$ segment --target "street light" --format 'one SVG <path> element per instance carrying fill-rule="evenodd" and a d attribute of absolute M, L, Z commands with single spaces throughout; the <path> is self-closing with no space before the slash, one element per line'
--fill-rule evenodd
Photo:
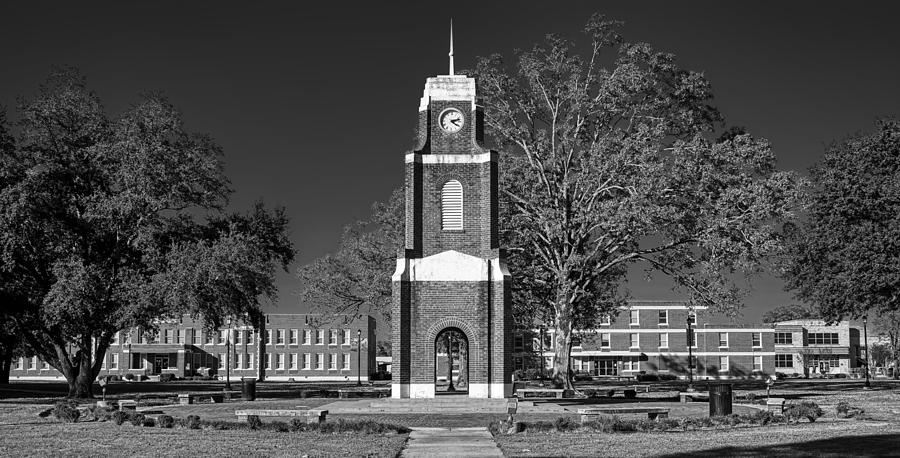
<path fill-rule="evenodd" d="M 864 389 L 870 389 L 871 387 L 869 376 L 869 348 L 867 334 L 867 316 L 864 316 L 863 320 L 864 328 L 864 336 L 866 353 L 865 364 L 865 380 Z"/>
<path fill-rule="evenodd" d="M 688 360 L 689 376 L 689 384 L 687 390 L 690 391 L 694 391 L 693 380 L 693 364 L 692 349 L 694 338 L 691 327 L 691 315 L 690 310 L 686 319 L 687 327 L 687 343 L 689 356 Z"/>
<path fill-rule="evenodd" d="M 362 357 L 361 352 L 361 329 L 357 329 L 357 347 L 358 365 L 357 363 L 358 369 L 358 375 L 357 386 L 361 386 L 361 361 Z"/>
<path fill-rule="evenodd" d="M 225 325 L 227 325 L 226 334 L 226 359 L 225 363 L 226 369 L 226 382 L 225 389 L 231 391 L 230 378 L 231 354 L 231 348 L 230 339 L 231 335 L 230 324 L 230 318 Z"/>

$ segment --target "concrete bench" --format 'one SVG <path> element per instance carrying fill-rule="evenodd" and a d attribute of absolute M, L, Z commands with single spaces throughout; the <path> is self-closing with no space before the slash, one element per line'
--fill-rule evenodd
<path fill-rule="evenodd" d="M 137 401 L 132 399 L 127 399 L 123 400 L 118 400 L 118 410 L 136 410 L 137 406 Z"/>
<path fill-rule="evenodd" d="M 326 421 L 327 410 L 317 410 L 313 409 L 295 410 L 261 409 L 253 409 L 249 410 L 238 410 L 234 412 L 239 421 L 246 421 L 248 416 L 253 415 L 259 417 L 305 417 L 308 424 L 320 424 Z"/>
<path fill-rule="evenodd" d="M 766 406 L 768 411 L 780 414 L 783 413 L 784 409 L 785 402 L 785 398 L 769 398 L 766 402 Z"/>
<path fill-rule="evenodd" d="M 639 392 L 650 393 L 650 391 L 651 385 L 633 385 L 632 388 L 635 392 Z"/>
<path fill-rule="evenodd" d="M 643 407 L 611 407 L 607 408 L 590 408 L 578 409 L 577 412 L 581 417 L 581 424 L 596 420 L 602 415 L 631 414 L 646 413 L 649 419 L 654 420 L 661 418 L 668 418 L 669 408 Z"/>
<path fill-rule="evenodd" d="M 681 403 L 686 403 L 690 401 L 692 402 L 696 400 L 708 401 L 709 397 L 708 393 L 697 391 L 692 392 L 679 392 L 679 399 Z"/>
<path fill-rule="evenodd" d="M 562 399 L 563 397 L 564 389 L 542 388 L 521 388 L 516 391 L 516 397 L 525 399 L 529 397 L 528 394 L 530 393 L 537 394 L 537 396 L 531 396 L 532 398 L 539 397 L 546 397 Z M 554 396 L 538 396 L 541 394 L 546 394 L 551 392 Z"/>
<path fill-rule="evenodd" d="M 200 401 L 204 401 L 212 403 L 224 403 L 224 394 L 218 393 L 192 393 L 190 394 L 179 394 L 178 397 L 179 404 L 184 405 L 193 404 Z"/>

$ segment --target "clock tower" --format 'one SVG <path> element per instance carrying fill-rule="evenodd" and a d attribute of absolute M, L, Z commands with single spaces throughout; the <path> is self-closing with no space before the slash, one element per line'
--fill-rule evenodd
<path fill-rule="evenodd" d="M 467 364 L 459 364 L 459 370 L 467 372 L 467 385 L 463 388 L 471 398 L 503 398 L 511 395 L 512 320 L 510 302 L 510 278 L 499 242 L 498 219 L 498 152 L 483 148 L 483 114 L 477 103 L 475 79 L 454 74 L 451 28 L 450 74 L 428 78 L 418 108 L 418 141 L 414 149 L 405 155 L 406 234 L 405 242 L 392 277 L 392 398 L 430 398 L 435 396 L 438 373 L 437 340 L 443 331 L 452 330 L 465 341 L 467 352 L 458 352 Z"/>

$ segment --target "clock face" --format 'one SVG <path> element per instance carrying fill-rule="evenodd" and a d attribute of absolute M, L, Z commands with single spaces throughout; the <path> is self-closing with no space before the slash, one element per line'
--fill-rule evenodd
<path fill-rule="evenodd" d="M 454 133 L 460 130 L 464 123 L 464 118 L 462 113 L 458 110 L 450 108 L 442 112 L 439 118 L 440 125 L 443 130 L 449 133 Z"/>

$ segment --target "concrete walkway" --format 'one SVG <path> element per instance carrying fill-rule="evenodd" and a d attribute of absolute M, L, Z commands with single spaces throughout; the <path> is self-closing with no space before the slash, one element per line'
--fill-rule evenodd
<path fill-rule="evenodd" d="M 484 427 L 474 427 L 470 428 L 413 428 L 406 446 L 401 453 L 400 457 L 503 457 L 502 452 L 493 439 L 492 435 Z"/>

